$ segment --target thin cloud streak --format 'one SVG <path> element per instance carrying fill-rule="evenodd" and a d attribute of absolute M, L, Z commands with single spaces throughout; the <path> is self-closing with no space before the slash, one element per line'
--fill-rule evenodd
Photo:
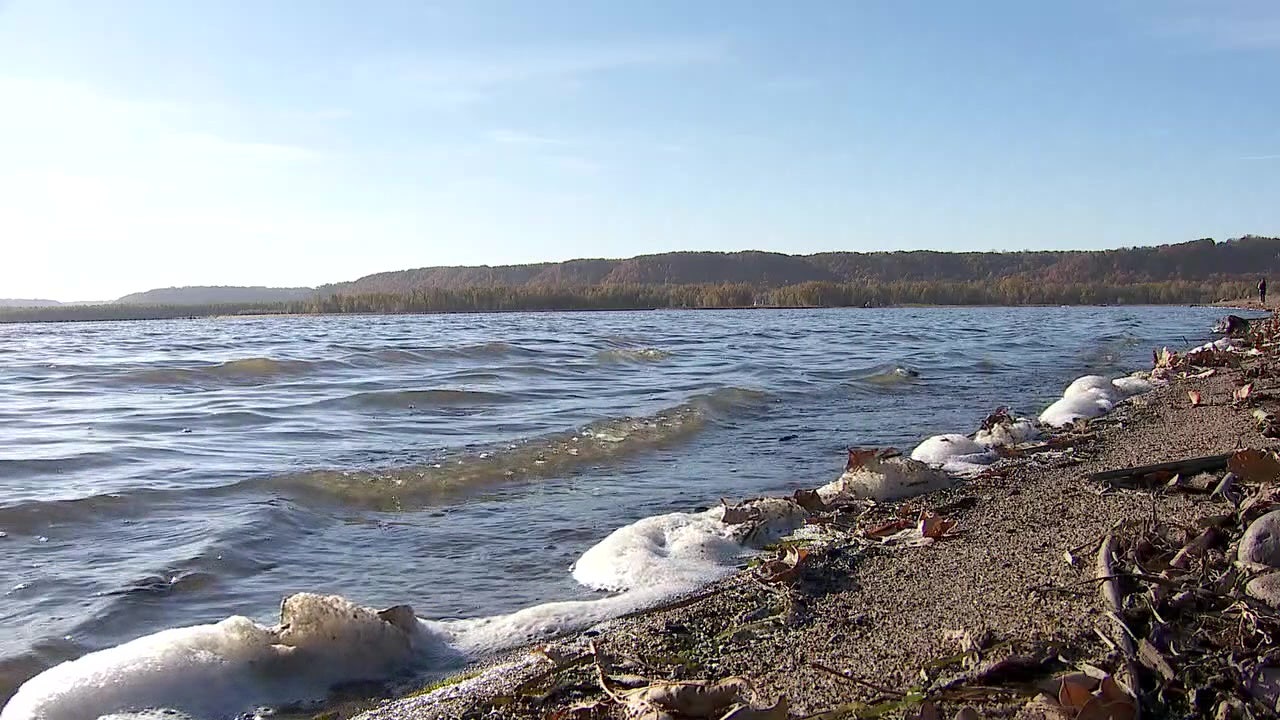
<path fill-rule="evenodd" d="M 465 57 L 406 56 L 374 59 L 359 64 L 353 69 L 360 83 L 376 82 L 390 85 L 400 91 L 407 87 L 428 93 L 438 105 L 461 106 L 485 100 L 503 88 L 515 85 L 572 81 L 596 74 L 632 69 L 657 69 L 716 64 L 730 59 L 729 45 L 721 40 L 678 41 L 621 42 L 608 45 L 552 48 L 531 48 Z"/>

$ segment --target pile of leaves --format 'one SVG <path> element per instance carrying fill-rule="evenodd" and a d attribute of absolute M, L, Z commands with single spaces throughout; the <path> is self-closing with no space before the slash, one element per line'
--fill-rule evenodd
<path fill-rule="evenodd" d="M 1159 710 L 1156 714 L 1170 717 L 1243 718 L 1276 717 L 1280 691 L 1267 686 L 1274 675 L 1280 681 L 1280 612 L 1245 592 L 1248 582 L 1270 568 L 1251 567 L 1236 560 L 1236 545 L 1252 521 L 1280 505 L 1280 462 L 1273 453 L 1250 449 L 1237 451 L 1228 462 L 1229 474 L 1216 484 L 1214 495 L 1227 501 L 1230 511 L 1203 515 L 1194 526 L 1181 526 L 1152 517 L 1138 526 L 1117 528 L 1099 559 L 1109 564 L 1108 575 L 1095 578 L 1105 589 L 1112 589 L 1115 606 L 1097 631 L 1128 667 L 1128 681 L 1142 706 Z"/>

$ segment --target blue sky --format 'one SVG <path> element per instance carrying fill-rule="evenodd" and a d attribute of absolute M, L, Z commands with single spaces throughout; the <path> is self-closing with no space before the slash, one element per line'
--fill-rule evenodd
<path fill-rule="evenodd" d="M 312 285 L 379 271 L 440 264 L 499 264 L 694 249 L 834 250 L 1099 248 L 1280 231 L 1280 4 L 1267 0 L 1068 2 L 657 2 L 493 2 L 217 0 L 0 0 L 0 297 L 107 298 L 155 286 L 202 284 Z"/>

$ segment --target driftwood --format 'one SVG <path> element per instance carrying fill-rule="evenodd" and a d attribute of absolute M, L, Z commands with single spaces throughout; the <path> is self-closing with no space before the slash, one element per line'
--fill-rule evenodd
<path fill-rule="evenodd" d="M 1136 696 L 1138 677 L 1136 665 L 1137 649 L 1131 632 L 1125 623 L 1121 614 L 1123 610 L 1122 596 L 1118 580 L 1113 568 L 1113 558 L 1118 547 L 1118 538 L 1113 534 L 1109 534 L 1103 540 L 1097 557 L 1096 568 L 1096 577 L 1102 580 L 1100 591 L 1108 606 L 1108 614 L 1114 625 L 1114 641 L 1123 654 L 1127 672 L 1126 683 L 1131 691 L 1130 695 Z"/>
<path fill-rule="evenodd" d="M 1207 456 L 1106 471 L 1089 474 L 1086 479 L 1097 481 L 1104 481 L 1135 478 L 1150 474 L 1164 472 L 1189 475 L 1209 471 L 1214 471 L 1225 468 L 1233 453 L 1226 453 L 1217 455 Z"/>

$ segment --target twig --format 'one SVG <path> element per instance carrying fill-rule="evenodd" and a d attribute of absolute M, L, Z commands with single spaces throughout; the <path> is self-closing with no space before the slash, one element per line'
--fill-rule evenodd
<path fill-rule="evenodd" d="M 1113 534 L 1108 534 L 1101 544 L 1100 550 L 1097 558 L 1096 575 L 1103 579 L 1100 592 L 1109 605 L 1109 617 L 1116 626 L 1116 643 L 1124 654 L 1126 668 L 1134 697 L 1136 697 L 1138 675 L 1136 665 L 1136 649 L 1131 632 L 1125 624 L 1120 614 L 1123 609 L 1121 593 L 1113 568 L 1113 560 L 1118 544 L 1118 538 Z"/>
<path fill-rule="evenodd" d="M 878 692 L 895 697 L 901 698 L 907 695 L 899 691 L 893 690 L 879 686 L 850 674 L 845 673 L 825 665 L 817 661 L 810 660 L 809 665 L 815 668 L 845 680 Z"/>

